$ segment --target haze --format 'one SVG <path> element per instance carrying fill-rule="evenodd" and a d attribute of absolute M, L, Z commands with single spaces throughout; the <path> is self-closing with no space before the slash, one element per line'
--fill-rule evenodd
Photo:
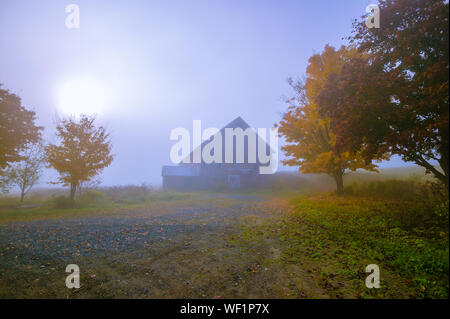
<path fill-rule="evenodd" d="M 73 91 L 64 91 L 71 82 L 74 86 L 88 78 L 98 84 L 88 86 L 96 92 L 102 91 L 106 97 L 92 107 L 80 97 L 80 110 L 98 113 L 98 121 L 111 131 L 114 148 L 115 160 L 101 175 L 103 185 L 149 183 L 153 185 L 161 185 L 161 165 L 170 164 L 169 151 L 174 142 L 169 140 L 170 131 L 178 126 L 192 130 L 192 120 L 201 119 L 203 127 L 221 127 L 240 115 L 253 127 L 272 127 L 281 117 L 286 108 L 283 97 L 293 94 L 286 82 L 287 77 L 303 77 L 309 56 L 321 51 L 327 43 L 336 46 L 347 43 L 342 39 L 350 34 L 352 21 L 365 13 L 365 8 L 372 1 L 257 1 L 208 1 L 74 1 L 80 8 L 80 29 L 68 29 L 65 24 L 66 15 L 65 8 L 70 2 L 58 1 L 14 1 L 0 2 L 0 84 L 21 97 L 25 106 L 36 111 L 39 124 L 45 126 L 44 139 L 54 142 L 55 121 L 74 107 L 64 108 L 60 96 L 72 96 Z M 381 166 L 407 165 L 397 158 L 385 163 Z M 46 172 L 46 180 L 51 180 L 54 173 Z M 279 169 L 294 169 L 279 165 Z"/>

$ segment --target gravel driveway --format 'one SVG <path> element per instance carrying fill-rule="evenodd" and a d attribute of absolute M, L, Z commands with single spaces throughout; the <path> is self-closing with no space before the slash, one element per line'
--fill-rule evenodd
<path fill-rule="evenodd" d="M 256 196 L 235 195 L 223 195 L 238 201 L 236 205 L 229 207 L 217 207 L 212 203 L 190 208 L 179 208 L 174 211 L 168 211 L 158 217 L 141 210 L 122 213 L 116 216 L 104 215 L 100 216 L 24 222 L 14 222 L 0 225 L 0 264 L 19 261 L 23 263 L 44 261 L 50 259 L 68 260 L 76 256 L 97 256 L 108 255 L 118 252 L 137 250 L 141 248 L 150 248 L 157 243 L 165 242 L 169 245 L 185 234 L 206 234 L 212 232 L 218 232 L 220 228 L 228 227 L 234 224 L 239 216 L 245 215 L 249 212 L 246 208 L 250 202 L 261 200 Z"/>

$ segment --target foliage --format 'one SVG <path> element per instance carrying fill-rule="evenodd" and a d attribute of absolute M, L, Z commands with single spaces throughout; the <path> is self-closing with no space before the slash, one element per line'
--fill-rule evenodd
<path fill-rule="evenodd" d="M 26 109 L 21 103 L 21 99 L 16 95 L 11 93 L 7 90 L 2 89 L 0 83 L 0 191 L 2 185 L 6 186 L 7 179 L 1 176 L 5 168 L 9 167 L 9 165 L 22 159 L 20 152 L 25 150 L 28 144 L 37 143 L 40 139 L 40 133 L 41 127 L 35 125 L 35 113 Z"/>
<path fill-rule="evenodd" d="M 57 127 L 57 136 L 60 142 L 59 145 L 50 144 L 46 148 L 47 158 L 50 167 L 55 168 L 59 174 L 59 182 L 65 185 L 70 185 L 71 189 L 70 197 L 73 201 L 76 190 L 80 182 L 85 182 L 89 181 L 96 176 L 106 167 L 110 165 L 113 159 L 113 155 L 111 155 L 111 143 L 109 139 L 109 135 L 102 126 L 96 127 L 94 123 L 96 118 L 82 115 L 78 122 L 71 118 L 62 120 Z"/>
<path fill-rule="evenodd" d="M 320 102 L 320 113 L 331 119 L 331 127 L 338 132 L 338 137 L 344 144 L 357 148 L 361 143 L 365 143 L 364 156 L 368 160 L 381 154 L 398 154 L 406 161 L 412 161 L 433 173 L 435 177 L 448 186 L 449 160 L 449 110 L 448 85 L 449 81 L 448 32 L 448 1 L 440 0 L 381 0 L 379 4 L 380 10 L 380 29 L 370 29 L 365 26 L 364 19 L 355 22 L 353 34 L 349 41 L 358 46 L 360 51 L 368 55 L 369 59 L 354 59 L 344 67 L 342 73 L 329 78 L 318 98 Z M 439 162 L 441 170 L 433 166 L 433 161 Z"/>
<path fill-rule="evenodd" d="M 350 60 L 358 55 L 356 50 L 342 47 L 338 51 L 327 45 L 323 52 L 310 57 L 307 72 L 307 78 L 305 83 L 289 81 L 297 95 L 288 101 L 289 107 L 279 125 L 279 131 L 286 139 L 287 145 L 281 147 L 290 158 L 282 162 L 291 166 L 298 166 L 301 173 L 325 173 L 331 175 L 336 181 L 338 193 L 342 193 L 343 187 L 343 176 L 346 170 L 354 171 L 359 168 L 374 171 L 376 166 L 370 162 L 366 162 L 361 155 L 362 144 L 357 148 L 350 149 L 340 142 L 336 133 L 337 127 L 331 128 L 329 119 L 320 115 L 318 111 L 318 102 L 317 98 L 328 78 L 340 73 L 344 65 Z"/>

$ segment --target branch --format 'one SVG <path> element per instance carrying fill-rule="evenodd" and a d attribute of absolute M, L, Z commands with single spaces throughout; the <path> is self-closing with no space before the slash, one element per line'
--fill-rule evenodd
<path fill-rule="evenodd" d="M 420 154 L 415 160 L 415 162 L 419 165 L 426 168 L 428 170 L 432 172 L 438 179 L 443 180 L 446 178 L 444 174 L 442 173 L 429 163 L 425 160 L 423 158 Z"/>

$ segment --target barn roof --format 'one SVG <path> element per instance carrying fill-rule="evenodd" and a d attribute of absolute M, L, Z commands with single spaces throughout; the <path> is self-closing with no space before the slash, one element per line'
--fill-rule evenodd
<path fill-rule="evenodd" d="M 229 128 L 233 129 L 240 128 L 244 130 L 251 127 L 239 116 L 238 117 L 223 127 L 219 132 L 222 136 L 223 140 L 225 137 L 225 129 Z M 203 141 L 200 146 L 199 146 L 188 155 L 189 159 L 189 162 L 192 163 L 194 151 L 199 148 L 202 150 L 204 146 L 211 142 L 213 138 L 211 135 L 211 139 Z M 269 145 L 255 132 L 257 139 L 262 139 L 264 142 L 268 151 L 271 149 Z M 225 144 L 223 142 L 223 148 Z M 183 164 L 183 160 L 182 163 L 180 164 Z"/>

